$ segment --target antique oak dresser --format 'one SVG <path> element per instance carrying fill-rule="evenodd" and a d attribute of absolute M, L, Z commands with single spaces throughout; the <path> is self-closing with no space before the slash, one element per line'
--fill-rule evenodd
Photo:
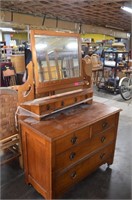
<path fill-rule="evenodd" d="M 52 199 L 61 197 L 65 191 L 91 173 L 103 164 L 107 163 L 109 166 L 113 163 L 116 141 L 119 115 L 120 109 L 113 107 L 107 106 L 104 104 L 93 102 L 93 96 L 91 76 L 92 72 L 91 62 L 89 58 L 81 59 L 81 46 L 79 34 L 45 31 L 31 30 L 31 43 L 33 60 L 28 64 L 28 79 L 18 90 L 18 98 L 19 102 L 18 115 L 22 139 L 22 147 L 23 151 L 24 167 L 26 183 L 32 184 L 35 189 L 46 199 Z"/>
<path fill-rule="evenodd" d="M 76 183 L 81 180 L 95 170 L 100 166 L 106 162 L 110 166 L 113 162 L 117 132 L 119 112 L 120 110 L 116 108 L 107 106 L 104 104 L 93 102 L 93 105 L 80 105 L 74 108 L 69 109 L 52 115 L 52 116 L 46 118 L 45 120 L 39 121 L 29 118 L 26 119 L 21 122 L 22 130 L 22 137 L 25 171 L 26 182 L 32 184 L 36 190 L 40 193 L 47 199 L 51 199 L 58 198 L 68 189 Z"/>

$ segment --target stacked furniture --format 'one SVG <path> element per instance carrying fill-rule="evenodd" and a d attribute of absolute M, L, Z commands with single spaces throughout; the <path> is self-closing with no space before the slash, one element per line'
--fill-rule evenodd
<path fill-rule="evenodd" d="M 108 91 L 113 92 L 115 94 L 119 93 L 119 81 L 121 77 L 125 76 L 123 70 L 128 69 L 128 65 L 129 59 L 128 52 L 126 51 L 104 51 L 104 55 L 103 72 L 99 82 L 98 81 L 98 85 L 97 85 L 99 89 L 104 89 Z M 107 75 L 106 73 L 107 71 Z"/>
<path fill-rule="evenodd" d="M 92 68 L 92 73 L 93 83 L 96 85 L 98 85 L 98 83 L 100 79 L 101 75 L 102 77 L 103 71 L 103 64 L 100 59 L 100 56 L 96 54 L 92 54 L 91 56 Z"/>

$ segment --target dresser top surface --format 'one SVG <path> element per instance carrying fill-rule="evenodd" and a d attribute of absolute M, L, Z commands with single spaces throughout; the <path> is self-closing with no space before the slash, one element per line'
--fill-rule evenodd
<path fill-rule="evenodd" d="M 50 140 L 58 138 L 68 134 L 71 132 L 75 131 L 84 127 L 92 124 L 95 123 L 100 120 L 110 116 L 121 111 L 121 109 L 114 107 L 109 106 L 105 104 L 96 102 L 92 102 L 94 103 L 92 105 L 84 104 L 79 105 L 59 112 L 52 115 L 44 118 L 42 121 L 38 121 L 32 118 L 27 118 L 24 120 L 20 120 L 20 123 L 25 126 L 29 128 L 39 134 L 40 136 L 45 137 Z"/>

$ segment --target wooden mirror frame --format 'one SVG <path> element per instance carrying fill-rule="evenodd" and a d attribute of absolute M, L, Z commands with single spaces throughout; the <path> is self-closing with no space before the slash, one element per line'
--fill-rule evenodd
<path fill-rule="evenodd" d="M 30 33 L 31 38 L 31 42 L 32 58 L 34 70 L 35 88 L 36 98 L 43 96 L 47 93 L 48 95 L 53 94 L 57 91 L 71 88 L 71 91 L 73 87 L 73 90 L 77 89 L 81 86 L 83 85 L 82 65 L 81 50 L 81 39 L 79 35 L 80 34 L 67 33 L 51 31 L 39 30 L 31 30 L 31 35 Z M 79 59 L 78 57 L 79 62 L 80 72 L 80 77 L 69 78 L 65 79 L 54 80 L 43 82 L 39 82 L 38 65 L 36 52 L 35 45 L 35 35 L 40 35 L 55 36 L 68 37 L 72 37 L 77 38 L 78 44 L 78 53 Z"/>
<path fill-rule="evenodd" d="M 32 61 L 27 65 L 28 73 L 28 77 L 26 82 L 22 85 L 18 87 L 18 103 L 22 109 L 26 109 L 26 111 L 30 111 L 33 115 L 33 117 L 35 113 L 35 119 L 41 120 L 45 116 L 58 111 L 64 109 L 83 103 L 91 104 L 92 102 L 93 96 L 91 76 L 92 74 L 92 66 L 90 57 L 81 58 L 81 39 L 79 34 L 65 33 L 48 31 L 36 30 L 31 30 L 31 39 Z M 76 47 L 75 53 L 70 50 L 67 53 L 67 46 L 66 42 L 61 43 L 65 45 L 61 47 L 57 42 L 57 48 L 54 49 L 54 54 L 47 54 L 47 49 L 44 53 L 44 60 L 43 57 L 43 52 L 39 54 L 36 50 L 35 43 L 35 35 L 46 36 L 44 35 L 51 36 L 62 36 L 70 39 L 72 43 L 71 37 L 77 38 L 78 44 L 78 52 Z M 60 57 L 64 58 L 66 62 L 60 62 Z M 44 40 L 43 42 L 42 40 L 43 48 L 45 48 Z M 53 75 L 46 76 L 49 72 Z M 42 65 L 46 69 L 41 69 Z M 39 41 L 38 39 L 38 44 L 42 44 Z M 49 47 L 53 44 L 49 43 Z M 60 49 L 58 48 L 62 49 L 62 55 Z M 52 62 L 49 64 L 49 60 Z M 55 67 L 53 61 L 55 61 Z M 48 67 L 52 67 L 49 70 Z M 49 52 L 51 53 L 51 48 Z M 65 56 L 63 57 L 63 52 Z M 78 66 L 80 67 L 78 71 Z M 55 72 L 57 74 L 53 74 Z"/>

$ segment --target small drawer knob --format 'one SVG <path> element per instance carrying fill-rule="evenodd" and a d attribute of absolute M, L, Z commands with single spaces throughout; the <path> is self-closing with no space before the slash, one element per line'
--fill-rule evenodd
<path fill-rule="evenodd" d="M 85 99 L 89 98 L 88 97 L 87 93 L 85 96 Z"/>
<path fill-rule="evenodd" d="M 74 179 L 77 177 L 77 174 L 75 170 L 71 175 L 71 178 Z"/>
<path fill-rule="evenodd" d="M 106 139 L 106 137 L 104 136 L 101 137 L 101 142 L 103 143 Z"/>
<path fill-rule="evenodd" d="M 61 106 L 64 106 L 64 101 L 61 101 Z"/>
<path fill-rule="evenodd" d="M 50 110 L 50 106 L 51 105 L 47 104 L 46 109 L 49 110 Z"/>
<path fill-rule="evenodd" d="M 72 160 L 75 158 L 76 154 L 75 152 L 72 152 L 69 157 L 71 161 Z"/>
<path fill-rule="evenodd" d="M 102 127 L 104 130 L 107 126 L 108 128 L 108 123 L 106 122 L 105 121 L 102 125 Z"/>
<path fill-rule="evenodd" d="M 105 153 L 103 153 L 100 155 L 100 159 L 103 159 L 105 155 Z"/>
<path fill-rule="evenodd" d="M 75 102 L 76 104 L 77 102 L 77 98 L 76 96 L 74 100 Z"/>
<path fill-rule="evenodd" d="M 75 136 L 71 138 L 71 143 L 74 144 L 77 142 L 77 137 Z"/>

